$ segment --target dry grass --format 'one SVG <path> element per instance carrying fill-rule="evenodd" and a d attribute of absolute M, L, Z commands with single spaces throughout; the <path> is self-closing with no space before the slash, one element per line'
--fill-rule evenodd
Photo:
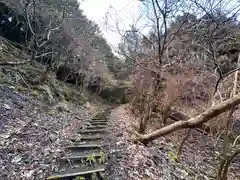
<path fill-rule="evenodd" d="M 165 89 L 161 92 L 159 92 L 157 96 L 154 100 L 154 105 L 156 108 L 156 112 L 160 114 L 161 120 L 162 123 L 165 124 L 173 109 L 174 110 L 177 106 L 181 105 L 180 104 L 181 97 L 183 97 L 185 93 L 186 90 L 185 89 L 186 85 L 189 80 L 185 75 L 178 75 L 173 78 L 170 76 L 166 78 L 167 80 Z"/>

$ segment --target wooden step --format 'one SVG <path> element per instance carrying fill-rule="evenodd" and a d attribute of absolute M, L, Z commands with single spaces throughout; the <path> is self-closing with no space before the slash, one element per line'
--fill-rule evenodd
<path fill-rule="evenodd" d="M 88 122 L 108 122 L 108 120 L 107 119 L 103 120 L 104 119 L 100 120 L 91 120 Z"/>
<path fill-rule="evenodd" d="M 103 152 L 99 147 L 98 149 L 88 150 L 82 152 L 82 151 L 71 152 L 71 156 L 85 156 L 86 154 L 90 155 L 88 154 L 101 154 L 99 153 Z"/>
<path fill-rule="evenodd" d="M 85 128 L 87 129 L 105 129 L 106 127 L 106 125 L 90 125 Z"/>
<path fill-rule="evenodd" d="M 92 120 L 102 120 L 107 119 L 108 113 L 106 112 L 102 112 L 104 113 L 101 113 L 92 118 Z"/>
<path fill-rule="evenodd" d="M 98 158 L 102 156 L 102 155 L 99 151 L 97 152 L 86 152 L 80 153 L 82 152 L 76 152 L 71 155 L 72 156 L 60 158 L 60 161 L 80 161 L 80 160 L 89 158 L 91 156 L 95 156 L 93 157 Z"/>
<path fill-rule="evenodd" d="M 104 125 L 102 126 L 107 125 L 107 122 L 93 122 L 93 121 L 88 124 L 93 125 Z"/>
<path fill-rule="evenodd" d="M 83 134 L 96 133 L 104 133 L 108 130 L 106 129 L 84 129 L 86 130 L 82 130 L 78 131 L 78 133 Z"/>
<path fill-rule="evenodd" d="M 84 144 L 79 144 L 71 146 L 68 146 L 67 149 L 84 149 L 82 150 L 87 149 L 94 149 L 104 147 L 105 145 L 101 143 L 88 143 Z"/>
<path fill-rule="evenodd" d="M 79 139 L 82 141 L 93 140 L 98 140 L 103 139 L 104 136 L 100 135 L 85 135 L 87 136 L 83 136 Z"/>
<path fill-rule="evenodd" d="M 100 173 L 105 171 L 105 166 L 103 165 L 97 165 L 99 166 L 89 168 L 77 167 L 76 168 L 70 167 L 65 170 L 66 171 L 58 174 L 56 174 L 51 176 L 47 178 L 47 180 L 62 179 L 62 180 L 65 179 L 73 178 L 78 176 L 82 176 L 89 175 L 93 173 Z"/>

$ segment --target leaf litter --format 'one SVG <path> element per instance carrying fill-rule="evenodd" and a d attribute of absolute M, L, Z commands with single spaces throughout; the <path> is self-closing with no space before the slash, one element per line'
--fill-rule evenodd
<path fill-rule="evenodd" d="M 70 108 L 70 112 L 60 111 L 52 112 L 51 108 L 36 100 L 31 95 L 15 92 L 12 88 L 2 85 L 0 87 L 0 168 L 0 175 L 1 179 L 14 180 L 21 180 L 44 179 L 51 174 L 58 171 L 57 159 L 64 156 L 66 153 L 64 147 L 73 143 L 71 139 L 75 138 L 77 130 L 88 120 L 101 109 L 95 103 L 90 108 L 73 104 Z"/>

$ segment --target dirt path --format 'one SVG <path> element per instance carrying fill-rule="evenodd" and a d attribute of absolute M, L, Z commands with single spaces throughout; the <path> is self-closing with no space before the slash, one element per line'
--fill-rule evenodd
<path fill-rule="evenodd" d="M 162 175 L 162 171 L 156 163 L 156 159 L 154 158 L 154 154 L 151 154 L 151 148 L 145 147 L 138 143 L 133 141 L 134 137 L 130 134 L 125 131 L 133 125 L 136 125 L 134 120 L 129 111 L 127 106 L 123 105 L 113 110 L 109 118 L 110 127 L 111 136 L 109 136 L 108 141 L 110 145 L 108 151 L 109 162 L 108 167 L 109 173 L 109 179 L 120 180 L 138 180 L 143 179 L 161 180 Z"/>
<path fill-rule="evenodd" d="M 111 145 L 108 150 L 109 162 L 108 166 L 110 179 L 119 180 L 176 180 L 215 180 L 214 176 L 216 175 L 216 168 L 218 168 L 218 162 L 213 159 L 217 156 L 213 154 L 214 146 L 213 140 L 209 137 L 200 133 L 200 132 L 193 130 L 187 143 L 184 147 L 180 163 L 176 163 L 170 155 L 170 152 L 176 152 L 180 142 L 186 131 L 179 131 L 168 136 L 160 138 L 151 143 L 147 147 L 135 141 L 135 137 L 128 133 L 133 127 L 138 127 L 139 120 L 134 117 L 129 109 L 128 105 L 124 105 L 117 108 L 111 113 L 109 123 L 110 121 L 110 130 L 112 133 L 108 140 Z M 240 179 L 240 161 L 239 157 L 235 159 L 230 168 L 229 175 L 229 180 L 235 180 Z"/>
<path fill-rule="evenodd" d="M 183 154 L 181 163 L 176 163 L 169 155 L 170 152 L 176 152 L 178 146 L 185 131 L 179 131 L 170 135 L 159 139 L 145 146 L 135 140 L 135 137 L 128 131 L 138 126 L 139 120 L 134 117 L 129 109 L 128 105 L 122 105 L 112 110 L 108 119 L 108 126 L 104 118 L 92 119 L 93 116 L 107 107 L 101 104 L 84 106 L 71 105 L 68 112 L 52 112 L 52 109 L 35 100 L 30 95 L 15 92 L 9 88 L 0 86 L 0 168 L 1 166 L 0 176 L 2 179 L 15 180 L 22 180 L 45 179 L 56 172 L 60 172 L 63 166 L 71 162 L 69 168 L 77 161 L 84 159 L 84 163 L 91 166 L 102 158 L 102 149 L 107 153 L 107 162 L 104 167 L 97 165 L 95 169 L 91 169 L 73 172 L 75 177 L 80 172 L 90 172 L 97 169 L 97 172 L 104 171 L 107 175 L 107 179 L 114 180 L 173 180 L 177 179 L 186 180 L 214 179 L 216 171 L 217 164 L 212 163 L 215 156 L 213 152 L 214 147 L 211 138 L 196 131 L 192 131 L 191 137 L 189 139 L 183 150 Z M 229 180 L 235 180 L 240 179 L 240 159 L 238 158 L 231 164 L 229 175 Z M 99 139 L 102 143 L 103 138 L 108 145 L 106 148 L 99 148 Z M 109 136 L 100 137 L 101 133 L 106 132 L 105 127 L 109 133 Z M 80 144 L 78 148 L 75 143 L 81 141 L 91 142 L 91 143 Z M 71 153 L 65 150 L 67 146 L 72 146 Z M 59 166 L 59 159 L 66 162 Z M 81 135 L 77 134 L 81 128 Z M 73 149 L 79 149 L 74 152 Z M 71 173 L 69 177 L 73 177 Z"/>

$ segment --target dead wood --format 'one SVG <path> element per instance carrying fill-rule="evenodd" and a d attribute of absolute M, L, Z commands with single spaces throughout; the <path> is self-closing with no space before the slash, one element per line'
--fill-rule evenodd
<path fill-rule="evenodd" d="M 191 118 L 186 121 L 179 121 L 162 128 L 151 133 L 144 135 L 140 135 L 142 134 L 135 133 L 140 141 L 147 143 L 156 139 L 162 136 L 164 136 L 181 129 L 192 128 L 194 128 L 208 121 L 213 118 L 230 109 L 234 106 L 238 105 L 240 102 L 240 95 L 237 95 L 232 98 L 222 102 L 222 103 L 219 104 L 208 109 L 202 113 L 195 117 Z"/>

